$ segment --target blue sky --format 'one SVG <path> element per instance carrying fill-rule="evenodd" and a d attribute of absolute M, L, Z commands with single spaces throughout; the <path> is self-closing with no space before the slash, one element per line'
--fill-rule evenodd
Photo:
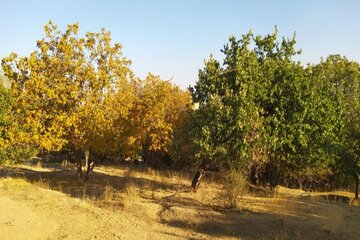
<path fill-rule="evenodd" d="M 98 31 L 103 27 L 112 32 L 113 42 L 120 42 L 124 47 L 124 55 L 133 61 L 132 68 L 137 76 L 144 77 L 149 72 L 160 75 L 164 79 L 171 79 L 176 84 L 184 88 L 195 83 L 199 69 L 203 67 L 203 62 L 211 53 L 218 59 L 222 58 L 220 50 L 230 35 L 240 36 L 252 29 L 255 34 L 265 34 L 273 31 L 276 24 L 279 29 L 279 35 L 289 37 L 296 31 L 297 35 L 297 47 L 304 50 L 298 59 L 305 64 L 309 62 L 319 62 L 320 57 L 326 57 L 330 54 L 338 53 L 356 61 L 360 62 L 360 1 L 350 0 L 251 0 L 245 1 L 215 0 L 130 0 L 126 1 L 104 0 L 61 0 L 56 1 L 46 0 L 42 1 L 18 0 L 0 0 L 0 59 L 11 52 L 15 52 L 25 56 L 35 49 L 36 40 L 43 37 L 43 25 L 51 19 L 63 30 L 68 23 L 80 22 L 80 31 Z"/>

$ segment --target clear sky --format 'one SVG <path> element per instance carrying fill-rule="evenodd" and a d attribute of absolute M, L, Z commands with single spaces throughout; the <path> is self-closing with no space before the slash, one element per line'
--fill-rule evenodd
<path fill-rule="evenodd" d="M 36 40 L 43 37 L 43 25 L 51 19 L 63 30 L 68 23 L 80 22 L 80 31 L 98 31 L 103 27 L 112 32 L 113 42 L 120 42 L 124 47 L 124 55 L 133 61 L 132 68 L 137 76 L 144 77 L 149 72 L 159 75 L 164 79 L 171 79 L 176 84 L 185 89 L 189 84 L 193 85 L 197 79 L 198 70 L 203 67 L 203 61 L 212 53 L 217 59 L 222 59 L 220 50 L 230 35 L 238 36 L 251 30 L 256 34 L 265 34 L 273 31 L 277 24 L 280 36 L 291 37 L 296 30 L 298 47 L 304 50 L 299 58 L 302 63 L 319 62 L 321 56 L 326 57 L 330 54 L 338 53 L 356 61 L 360 62 L 360 0 L 249 0 L 245 1 L 217 0 L 117 0 L 59 0 L 55 1 L 47 0 L 0 0 L 0 59 L 11 52 L 15 52 L 25 56 L 35 49 Z"/>

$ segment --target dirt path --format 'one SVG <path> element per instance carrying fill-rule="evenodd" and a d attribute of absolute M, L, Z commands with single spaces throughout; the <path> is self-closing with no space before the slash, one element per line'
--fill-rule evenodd
<path fill-rule="evenodd" d="M 33 209 L 27 205 L 17 201 L 1 196 L 0 199 L 0 221 L 1 225 L 0 227 L 2 234 L 0 237 L 0 239 L 41 239 L 45 236 L 50 236 L 51 233 L 55 231 L 57 226 L 56 222 L 48 218 L 41 213 L 40 214 L 34 211 L 36 209 Z"/>

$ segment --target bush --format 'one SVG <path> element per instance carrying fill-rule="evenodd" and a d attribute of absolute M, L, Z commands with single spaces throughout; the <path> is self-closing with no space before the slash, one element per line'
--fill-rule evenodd
<path fill-rule="evenodd" d="M 38 152 L 36 148 L 30 145 L 27 145 L 23 146 L 10 146 L 5 148 L 1 148 L 0 151 L 0 163 L 4 163 L 6 162 L 11 164 L 15 164 L 23 162 L 29 160 L 33 157 L 36 156 L 37 152 Z"/>
<path fill-rule="evenodd" d="M 245 174 L 235 170 L 229 170 L 231 171 L 225 173 L 225 177 L 223 180 L 223 189 L 219 197 L 221 206 L 225 208 L 232 208 L 236 207 L 239 202 L 240 198 L 243 196 L 247 189 L 248 184 L 247 181 Z"/>

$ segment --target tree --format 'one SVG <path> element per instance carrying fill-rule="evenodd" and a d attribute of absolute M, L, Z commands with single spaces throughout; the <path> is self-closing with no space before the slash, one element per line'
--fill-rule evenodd
<path fill-rule="evenodd" d="M 295 50 L 295 36 L 290 39 L 283 38 L 281 42 L 277 42 L 277 28 L 274 33 L 264 36 L 255 36 L 250 32 L 239 40 L 234 37 L 230 38 L 223 50 L 224 58 L 222 65 L 211 57 L 205 64 L 204 69 L 199 71 L 199 79 L 195 86 L 190 89 L 195 104 L 199 104 L 199 108 L 193 112 L 193 129 L 192 134 L 194 143 L 198 148 L 198 158 L 202 161 L 201 169 L 210 163 L 215 163 L 228 170 L 246 171 L 257 183 L 264 180 L 274 187 L 279 180 L 298 179 L 303 180 L 314 174 L 324 174 L 328 173 L 331 161 L 326 156 L 329 143 L 336 132 L 336 122 L 328 119 L 334 111 L 331 105 L 322 104 L 325 95 L 318 96 L 320 89 L 311 80 L 309 71 L 292 58 L 301 52 Z M 320 112 L 318 106 L 322 107 Z M 325 128 L 330 126 L 329 130 Z"/>
<path fill-rule="evenodd" d="M 259 122 L 258 108 L 255 104 L 255 91 L 257 87 L 258 65 L 256 53 L 247 48 L 253 35 L 250 33 L 238 41 L 233 37 L 230 38 L 230 45 L 225 46 L 223 52 L 225 56 L 223 68 L 219 62 L 212 58 L 205 62 L 205 68 L 199 71 L 199 79 L 195 86 L 190 89 L 193 98 L 193 102 L 199 106 L 192 114 L 193 122 L 193 140 L 199 151 L 197 155 L 201 162 L 201 169 L 211 163 L 217 163 L 226 168 L 234 168 L 241 167 L 247 163 L 256 134 L 250 137 L 250 129 L 257 131 L 256 123 Z"/>
<path fill-rule="evenodd" d="M 158 165 L 163 163 L 165 158 L 170 161 L 171 146 L 174 140 L 174 135 L 182 128 L 187 112 L 191 105 L 191 99 L 189 93 L 172 84 L 168 81 L 163 81 L 157 76 L 149 74 L 145 80 L 139 81 L 136 87 L 136 98 L 130 114 L 130 120 L 128 123 L 131 129 L 129 139 L 129 148 L 132 148 L 133 157 L 139 155 L 146 161 L 154 165 Z"/>
<path fill-rule="evenodd" d="M 108 99 L 114 95 L 116 91 L 122 87 L 122 83 L 130 81 L 132 74 L 129 68 L 130 62 L 122 56 L 121 45 L 117 43 L 112 46 L 110 33 L 103 29 L 98 33 L 87 32 L 84 38 L 78 36 L 79 24 L 68 25 L 64 33 L 59 31 L 56 25 L 50 21 L 44 28 L 46 37 L 37 42 L 37 49 L 28 56 L 19 58 L 15 53 L 3 59 L 2 64 L 5 74 L 11 82 L 11 91 L 14 98 L 14 110 L 23 111 L 23 124 L 31 127 L 32 131 L 26 133 L 27 137 L 47 151 L 59 150 L 68 145 L 72 145 L 76 150 L 88 153 L 101 151 L 104 144 L 99 144 L 99 136 L 103 136 L 104 126 L 109 126 L 111 119 L 106 113 Z M 84 179 L 88 179 L 89 169 L 89 160 L 87 156 L 85 160 L 86 170 Z M 78 158 L 77 162 L 79 176 L 82 177 L 82 159 Z"/>
<path fill-rule="evenodd" d="M 338 122 L 341 127 L 341 131 L 338 132 L 338 135 L 335 148 L 337 151 L 337 157 L 333 167 L 336 174 L 342 174 L 346 178 L 351 177 L 355 184 L 354 192 L 355 194 L 355 198 L 358 199 L 360 167 L 360 151 L 359 147 L 360 141 L 360 102 L 360 65 L 356 63 L 338 55 L 332 55 L 317 65 L 313 69 L 313 75 L 322 85 L 322 87 L 326 93 L 326 98 L 337 110 L 333 113 L 332 118 Z"/>

